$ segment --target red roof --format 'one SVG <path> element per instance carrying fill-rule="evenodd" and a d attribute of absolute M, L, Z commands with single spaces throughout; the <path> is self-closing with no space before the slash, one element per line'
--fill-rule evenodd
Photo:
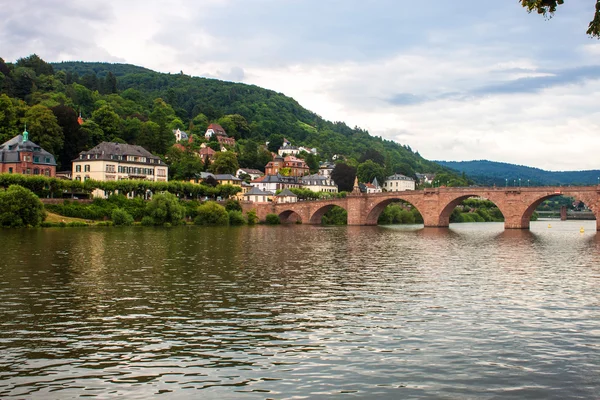
<path fill-rule="evenodd" d="M 207 130 L 213 129 L 212 130 L 218 135 L 222 135 L 226 136 L 226 131 L 220 125 L 215 123 L 211 123 L 208 127 Z"/>

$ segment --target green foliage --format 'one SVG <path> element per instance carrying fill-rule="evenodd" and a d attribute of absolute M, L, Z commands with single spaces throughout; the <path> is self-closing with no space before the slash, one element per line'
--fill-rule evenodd
<path fill-rule="evenodd" d="M 521 5 L 530 12 L 534 11 L 547 17 L 552 17 L 556 11 L 558 6 L 564 4 L 564 0 L 520 0 Z M 587 34 L 593 37 L 600 38 L 600 1 L 596 0 L 595 12 L 592 20 L 588 26 Z"/>
<path fill-rule="evenodd" d="M 266 216 L 265 223 L 268 225 L 279 225 L 281 222 L 279 216 L 276 214 L 267 214 Z"/>
<path fill-rule="evenodd" d="M 11 185 L 5 190 L 0 191 L 0 226 L 5 227 L 12 227 L 39 226 L 45 218 L 44 206 L 36 195 L 29 190 L 21 186 L 15 185 Z"/>
<path fill-rule="evenodd" d="M 142 226 L 154 226 L 155 224 L 154 220 L 153 218 L 149 216 L 146 216 L 142 218 L 141 223 Z"/>
<path fill-rule="evenodd" d="M 251 210 L 246 213 L 247 224 L 249 225 L 253 225 L 257 224 L 259 220 L 257 214 L 255 210 Z"/>
<path fill-rule="evenodd" d="M 155 225 L 164 225 L 166 224 L 177 225 L 181 224 L 185 214 L 185 207 L 179 203 L 178 198 L 172 194 L 167 192 L 163 193 L 155 194 L 150 202 L 147 204 L 146 209 L 147 214 L 152 218 Z"/>
<path fill-rule="evenodd" d="M 235 199 L 228 199 L 225 203 L 225 209 L 228 211 L 242 211 L 242 207 L 239 201 Z"/>
<path fill-rule="evenodd" d="M 233 152 L 225 151 L 227 152 L 219 152 L 215 154 L 214 160 L 209 169 L 211 173 L 218 174 L 235 174 L 239 167 L 236 154 Z"/>
<path fill-rule="evenodd" d="M 196 218 L 194 220 L 194 224 L 197 225 L 215 226 L 216 225 L 227 225 L 229 222 L 229 215 L 226 209 L 221 205 L 217 203 L 212 201 L 208 201 L 198 207 L 197 214 Z"/>
<path fill-rule="evenodd" d="M 413 224 L 422 222 L 422 218 L 417 210 L 413 208 L 409 209 L 407 204 L 399 203 L 391 203 L 383 210 L 378 219 L 378 224 Z"/>
<path fill-rule="evenodd" d="M 242 225 L 246 224 L 246 220 L 243 215 L 242 211 L 234 210 L 230 210 L 229 212 L 228 210 L 229 220 L 229 224 L 232 225 Z"/>
<path fill-rule="evenodd" d="M 337 163 L 334 168 L 332 172 L 331 177 L 338 186 L 338 189 L 341 191 L 351 192 L 353 189 L 356 176 L 356 169 L 344 163 Z"/>
<path fill-rule="evenodd" d="M 347 225 L 347 211 L 343 208 L 338 206 L 334 206 L 324 214 L 322 218 L 321 223 L 325 225 Z"/>
<path fill-rule="evenodd" d="M 117 226 L 123 225 L 124 226 L 129 226 L 133 224 L 134 220 L 134 218 L 126 211 L 122 209 L 118 208 L 112 211 L 111 215 L 111 219 L 114 225 Z"/>
<path fill-rule="evenodd" d="M 380 165 L 369 159 L 359 165 L 357 169 L 357 175 L 360 182 L 365 182 L 369 183 L 373 181 L 376 177 L 380 185 L 385 181 L 385 169 Z"/>

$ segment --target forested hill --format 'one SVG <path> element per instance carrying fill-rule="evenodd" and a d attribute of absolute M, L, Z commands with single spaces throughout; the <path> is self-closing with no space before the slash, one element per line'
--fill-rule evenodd
<path fill-rule="evenodd" d="M 263 149 L 264 142 L 270 142 L 272 148 L 286 137 L 293 145 L 317 148 L 320 154 L 307 160 L 314 170 L 319 161 L 331 160 L 334 155 L 341 155 L 348 165 L 357 168 L 366 163 L 363 176 L 380 176 L 397 172 L 413 176 L 417 172 L 427 173 L 446 171 L 442 166 L 424 159 L 408 146 L 371 136 L 364 129 L 348 127 L 344 122 L 330 122 L 299 105 L 295 100 L 280 93 L 255 86 L 186 75 L 158 73 L 145 68 L 123 64 L 74 62 L 47 63 L 36 55 L 32 55 L 7 64 L 0 57 L 0 140 L 4 141 L 21 132 L 26 122 L 32 140 L 57 156 L 60 168 L 66 169 L 81 150 L 86 150 L 104 140 L 118 141 L 141 145 L 158 155 L 165 156 L 172 148 L 174 137 L 172 130 L 178 128 L 195 136 L 197 144 L 203 140 L 203 134 L 209 123 L 217 122 L 238 141 L 235 150 L 240 166 L 263 169 L 268 156 Z M 85 122 L 81 126 L 74 122 L 80 112 Z M 192 173 L 189 167 L 184 176 Z"/>
<path fill-rule="evenodd" d="M 465 161 L 461 162 L 445 161 L 435 161 L 441 165 L 466 174 L 480 184 L 485 185 L 495 185 L 500 186 L 518 184 L 518 180 L 521 179 L 521 186 L 534 185 L 594 185 L 599 183 L 600 170 L 572 171 L 562 171 L 558 172 L 546 171 L 541 169 L 505 163 L 482 160 L 476 161 Z"/>

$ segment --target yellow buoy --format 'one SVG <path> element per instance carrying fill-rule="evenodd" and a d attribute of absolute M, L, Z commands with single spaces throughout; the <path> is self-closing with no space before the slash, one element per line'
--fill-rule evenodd
<path fill-rule="evenodd" d="M 584 233 L 584 229 L 582 226 L 580 229 L 580 233 Z"/>
<path fill-rule="evenodd" d="M 551 224 L 548 224 L 548 228 L 552 228 Z"/>

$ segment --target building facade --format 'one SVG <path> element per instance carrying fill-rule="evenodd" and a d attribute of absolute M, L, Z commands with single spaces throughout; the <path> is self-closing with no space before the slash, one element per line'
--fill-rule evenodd
<path fill-rule="evenodd" d="M 103 142 L 90 150 L 81 152 L 78 158 L 73 160 L 72 175 L 72 180 L 84 181 L 90 179 L 102 181 L 133 179 L 156 181 L 168 181 L 168 167 L 159 157 L 155 156 L 140 146 L 126 144 L 107 142 Z"/>
<path fill-rule="evenodd" d="M 411 178 L 401 174 L 395 174 L 388 177 L 383 185 L 383 189 L 389 192 L 403 191 L 408 190 L 415 190 L 415 180 Z"/>
<path fill-rule="evenodd" d="M 38 145 L 28 139 L 29 134 L 25 128 L 24 133 L 14 137 L 0 146 L 0 173 L 10 173 L 30 175 L 41 175 L 51 177 L 56 177 L 56 164 L 55 157 L 51 154 L 43 149 Z"/>
<path fill-rule="evenodd" d="M 314 174 L 312 175 L 308 175 L 301 178 L 300 179 L 303 188 L 308 189 L 312 191 L 317 192 L 338 193 L 338 187 L 331 178 L 318 174 Z"/>

